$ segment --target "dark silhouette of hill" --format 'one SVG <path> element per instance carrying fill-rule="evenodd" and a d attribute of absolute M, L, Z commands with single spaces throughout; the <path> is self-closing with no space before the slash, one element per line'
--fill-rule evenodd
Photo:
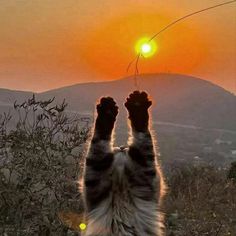
<path fill-rule="evenodd" d="M 146 74 L 140 76 L 138 80 L 140 89 L 148 91 L 154 102 L 152 109 L 153 117 L 153 121 L 169 122 L 175 124 L 190 125 L 199 127 L 236 130 L 236 96 L 214 84 L 204 80 L 190 76 L 174 74 Z M 87 83 L 79 84 L 48 91 L 35 95 L 40 99 L 50 98 L 55 96 L 58 103 L 65 98 L 69 105 L 68 109 L 72 111 L 84 113 L 92 113 L 94 110 L 94 103 L 102 96 L 112 96 L 119 103 L 121 114 L 124 114 L 123 104 L 128 94 L 135 89 L 132 76 L 127 78 L 108 82 Z M 16 91 L 4 89 L 0 89 L 0 111 L 6 111 L 13 104 L 15 100 L 19 101 L 23 101 L 32 95 L 32 92 L 28 92 Z"/>
<path fill-rule="evenodd" d="M 1 89 L 0 87 L 0 114 L 4 113 L 2 112 L 7 112 L 12 109 L 14 102 L 17 101 L 22 102 L 26 100 L 30 97 L 31 97 L 33 93 L 31 92 L 20 91 L 5 89 Z"/>
<path fill-rule="evenodd" d="M 19 91 L 7 89 L 4 89 L 0 88 L 0 102 L 2 103 L 11 104 L 15 102 L 13 101 L 20 100 L 18 101 L 23 101 L 29 97 L 34 93 L 30 92 L 24 91 Z"/>
<path fill-rule="evenodd" d="M 152 107 L 153 117 L 153 121 L 160 121 L 209 128 L 236 130 L 236 96 L 214 84 L 204 80 L 190 76 L 174 74 L 148 74 L 144 75 L 141 75 L 138 80 L 140 89 L 148 91 L 154 102 L 154 106 Z M 58 99 L 63 99 L 65 98 L 69 105 L 70 110 L 85 112 L 90 112 L 94 110 L 94 102 L 100 97 L 105 95 L 114 97 L 120 105 L 124 102 L 128 94 L 135 89 L 133 78 L 129 77 L 124 79 L 106 82 L 79 84 L 49 91 L 39 94 L 40 97 L 50 97 L 54 96 Z M 123 106 L 121 106 L 121 111 L 123 113 Z"/>
<path fill-rule="evenodd" d="M 181 165 L 184 163 L 194 162 L 201 163 L 213 163 L 219 166 L 228 166 L 236 157 L 232 152 L 236 149 L 236 96 L 216 85 L 204 80 L 185 75 L 169 74 L 149 74 L 142 75 L 138 78 L 140 90 L 145 90 L 149 93 L 153 100 L 152 113 L 153 127 L 158 135 L 158 142 L 164 163 L 164 167 L 168 169 L 168 165 Z M 121 145 L 125 144 L 128 136 L 127 127 L 127 114 L 124 108 L 123 104 L 126 98 L 131 91 L 135 90 L 133 78 L 131 77 L 119 80 L 106 82 L 88 83 L 78 84 L 41 93 L 36 94 L 36 100 L 45 100 L 49 98 L 55 97 L 55 101 L 59 103 L 65 98 L 68 105 L 68 111 L 92 116 L 95 106 L 95 102 L 102 96 L 112 96 L 119 103 L 120 111 L 116 128 L 116 141 L 115 145 Z M 31 92 L 24 92 L 0 89 L 0 113 L 12 110 L 14 101 L 22 102 L 33 95 Z M 13 112 L 12 124 L 16 123 L 14 112 Z"/>

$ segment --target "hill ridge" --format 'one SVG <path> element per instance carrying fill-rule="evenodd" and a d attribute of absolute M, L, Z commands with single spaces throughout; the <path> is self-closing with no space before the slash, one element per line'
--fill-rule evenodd
<path fill-rule="evenodd" d="M 236 120 L 233 118 L 236 117 L 236 96 L 223 88 L 211 82 L 191 76 L 175 74 L 160 73 L 162 74 L 143 74 L 139 75 L 138 81 L 141 89 L 147 91 L 153 99 L 152 113 L 154 121 L 160 120 L 160 121 L 187 125 L 191 125 L 208 128 L 212 128 L 232 130 L 236 130 Z M 64 98 L 68 104 L 68 110 L 80 112 L 84 114 L 93 111 L 97 100 L 102 96 L 112 96 L 117 102 L 120 107 L 120 122 L 124 122 L 126 113 L 123 104 L 126 98 L 131 91 L 135 90 L 134 82 L 131 75 L 118 80 L 98 82 L 93 82 L 83 83 L 59 88 L 40 93 L 36 93 L 36 98 L 43 100 L 54 97 L 59 104 Z M 16 100 L 22 101 L 34 93 L 8 90 L 0 90 L 0 102 L 7 104 L 12 103 Z M 0 111 L 8 109 L 0 103 Z"/>

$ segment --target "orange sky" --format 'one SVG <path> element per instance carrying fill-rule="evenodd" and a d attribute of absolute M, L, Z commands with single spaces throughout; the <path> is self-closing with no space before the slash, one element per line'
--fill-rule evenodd
<path fill-rule="evenodd" d="M 149 0 L 121 0 L 102 0 L 98 1 L 90 0 L 83 1 L 79 0 L 36 0 L 32 1 L 2 0 L 0 7 L 0 87 L 23 90 L 42 91 L 54 88 L 82 82 L 112 80 L 126 76 L 126 69 L 129 63 L 135 56 L 134 45 L 140 37 L 153 35 L 168 23 L 190 12 L 223 2 L 208 0 L 203 1 L 193 0 L 167 0 L 163 1 Z M 236 93 L 236 19 L 235 15 L 236 3 L 235 3 L 188 19 L 165 32 L 156 39 L 158 46 L 158 53 L 151 58 L 140 60 L 140 73 L 170 72 L 194 75 L 211 81 Z"/>

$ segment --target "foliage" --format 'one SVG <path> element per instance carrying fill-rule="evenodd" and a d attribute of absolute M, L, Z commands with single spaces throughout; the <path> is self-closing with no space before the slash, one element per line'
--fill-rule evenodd
<path fill-rule="evenodd" d="M 71 223 L 74 228 L 78 228 L 79 216 L 81 211 L 80 196 L 77 186 L 77 179 L 81 173 L 84 145 L 88 136 L 89 126 L 89 120 L 66 113 L 66 104 L 55 105 L 53 98 L 47 101 L 36 101 L 35 96 L 21 104 L 14 103 L 14 110 L 17 114 L 17 123 L 12 121 L 11 114 L 0 114 L 0 235 L 46 235 L 79 235 L 74 231 L 70 230 L 60 222 L 59 217 Z M 184 166 L 170 170 L 166 173 L 169 190 L 166 197 L 164 210 L 166 214 L 167 235 L 178 236 L 200 236 L 209 235 L 214 236 L 235 235 L 236 229 L 236 183 L 230 179 L 235 179 L 235 163 L 233 163 L 228 173 L 210 166 Z"/>
<path fill-rule="evenodd" d="M 64 101 L 61 105 L 55 105 L 54 99 L 50 99 L 46 101 L 36 101 L 35 96 L 20 104 L 14 103 L 14 110 L 17 114 L 17 123 L 14 127 L 10 129 L 11 122 L 12 118 L 10 114 L 2 114 L 0 118 L 0 235 L 42 235 L 67 235 L 68 230 L 58 219 L 58 212 L 70 210 L 76 211 L 80 210 L 79 198 L 80 198 L 77 187 L 77 181 L 81 163 L 82 147 L 85 142 L 88 135 L 88 120 L 78 116 L 70 116 L 65 110 L 67 105 Z"/>
<path fill-rule="evenodd" d="M 219 170 L 214 167 L 208 166 L 187 166 L 172 170 L 168 175 L 169 192 L 166 199 L 167 225 L 169 235 L 176 236 L 201 236 L 207 235 L 216 236 L 235 235 L 236 229 L 236 186 L 234 182 L 227 179 L 226 172 L 223 170 Z"/>

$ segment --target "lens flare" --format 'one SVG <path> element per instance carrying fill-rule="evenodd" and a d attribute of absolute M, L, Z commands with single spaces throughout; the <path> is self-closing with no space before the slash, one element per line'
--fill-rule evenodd
<path fill-rule="evenodd" d="M 81 223 L 79 226 L 79 227 L 82 231 L 86 229 L 86 227 L 87 227 L 85 223 Z"/>
<path fill-rule="evenodd" d="M 157 49 L 157 45 L 154 40 L 150 41 L 149 38 L 145 37 L 146 38 L 142 38 L 136 43 L 135 48 L 136 53 L 141 55 L 146 58 L 149 57 L 153 56 L 156 53 Z"/>

